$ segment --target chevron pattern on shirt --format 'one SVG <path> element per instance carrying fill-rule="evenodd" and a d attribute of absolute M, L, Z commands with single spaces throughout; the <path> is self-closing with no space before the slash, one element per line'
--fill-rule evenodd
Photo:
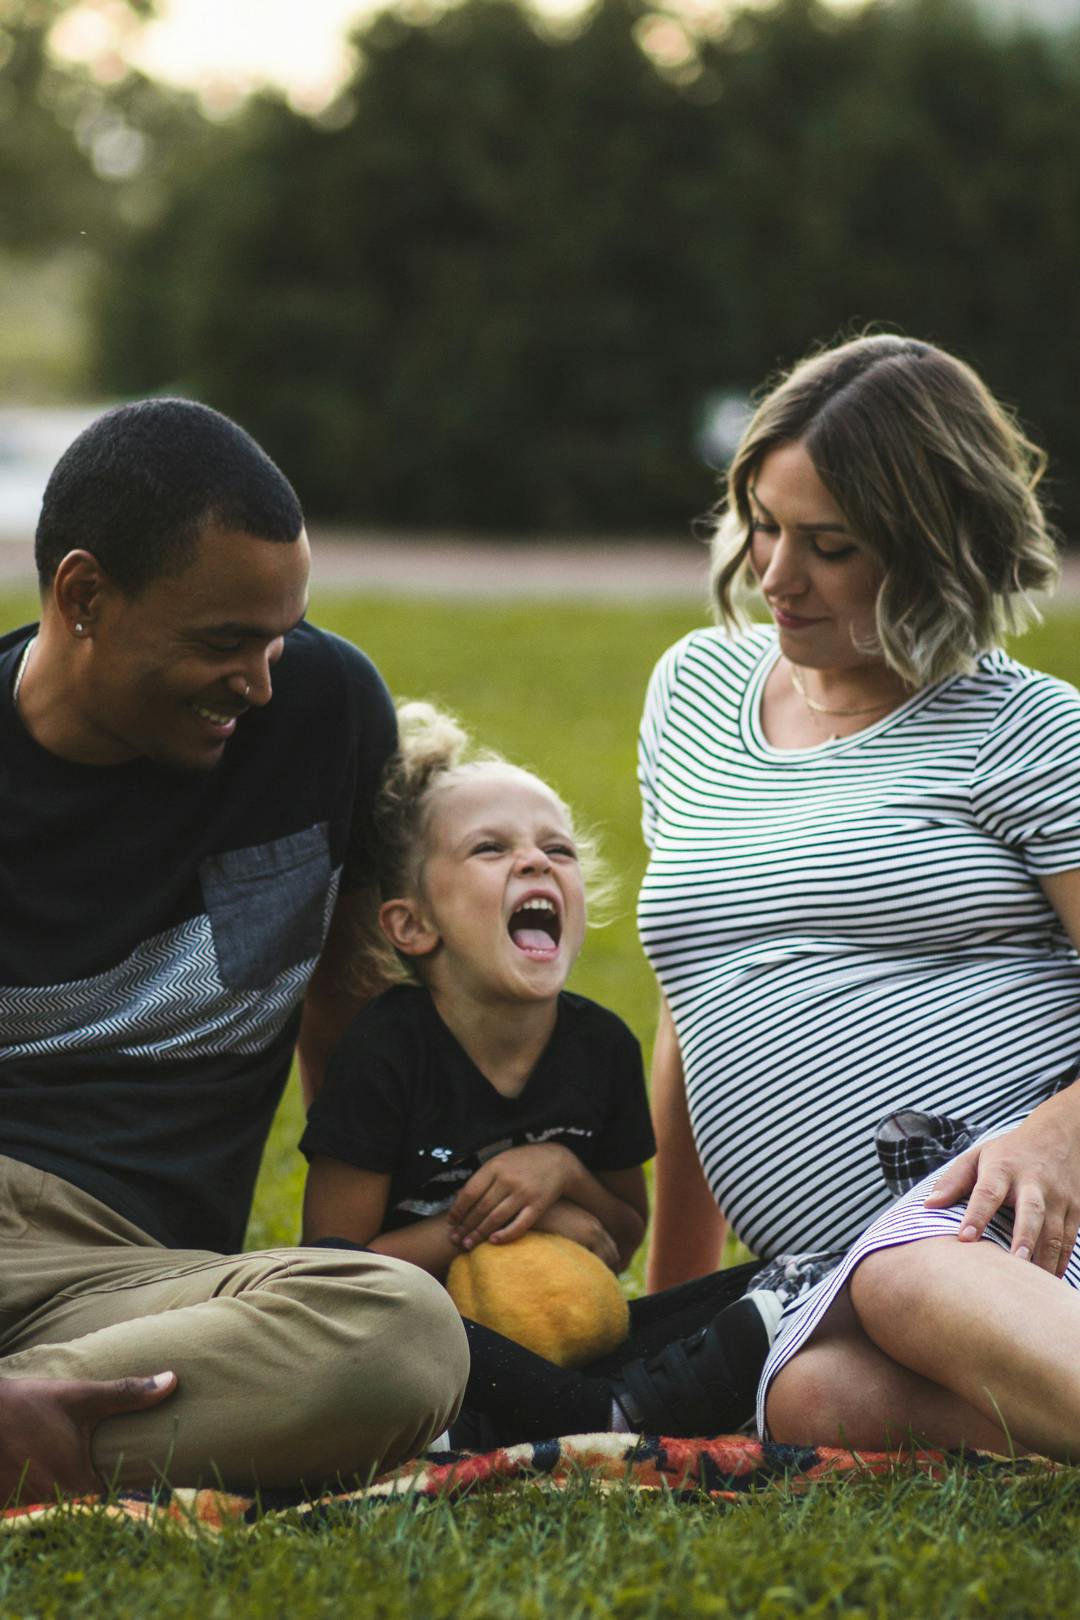
<path fill-rule="evenodd" d="M 131 1058 L 179 1061 L 229 1053 L 256 1053 L 268 1048 L 302 999 L 319 955 L 285 967 L 263 988 L 238 990 L 225 988 L 220 977 L 209 915 L 203 913 L 140 943 L 123 961 L 97 975 L 52 986 L 0 987 L 0 1061 L 100 1051 Z M 324 936 L 335 901 L 340 874 L 335 874 L 326 898 Z"/>

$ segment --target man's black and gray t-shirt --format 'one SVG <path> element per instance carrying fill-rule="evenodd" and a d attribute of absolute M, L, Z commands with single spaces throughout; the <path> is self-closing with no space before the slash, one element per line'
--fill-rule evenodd
<path fill-rule="evenodd" d="M 107 767 L 74 764 L 45 751 L 25 730 L 11 700 L 12 680 L 33 627 L 0 638 L 0 1152 L 73 1182 L 169 1246 L 229 1251 L 240 1247 L 263 1143 L 289 1067 L 304 992 L 322 947 L 338 889 L 360 880 L 364 837 L 377 778 L 396 737 L 393 707 L 380 677 L 366 656 L 338 638 L 303 623 L 287 636 L 269 705 L 244 715 L 218 766 L 205 774 L 180 772 L 140 759 Z"/>
<path fill-rule="evenodd" d="M 403 985 L 381 995 L 355 1019 L 330 1063 L 325 1084 L 310 1112 L 300 1148 L 309 1159 L 325 1156 L 392 1177 L 383 1231 L 391 1231 L 448 1208 L 460 1188 L 485 1161 L 513 1146 L 555 1141 L 571 1149 L 591 1171 L 622 1170 L 642 1164 L 655 1152 L 639 1044 L 617 1015 L 569 991 L 559 995 L 556 1028 L 521 1094 L 503 1097 L 478 1069 L 443 1022 L 425 988 Z"/>

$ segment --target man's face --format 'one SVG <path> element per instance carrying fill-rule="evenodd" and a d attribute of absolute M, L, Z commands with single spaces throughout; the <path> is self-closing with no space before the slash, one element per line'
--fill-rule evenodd
<path fill-rule="evenodd" d="M 291 543 L 271 542 L 209 524 L 200 538 L 194 560 L 180 573 L 157 578 L 137 597 L 126 596 L 107 577 L 95 601 L 89 655 L 74 699 L 89 758 L 104 764 L 140 757 L 182 770 L 203 771 L 214 768 L 247 708 L 267 704 L 272 696 L 271 671 L 283 652 L 283 636 L 301 620 L 306 608 L 310 553 L 306 535 Z"/>

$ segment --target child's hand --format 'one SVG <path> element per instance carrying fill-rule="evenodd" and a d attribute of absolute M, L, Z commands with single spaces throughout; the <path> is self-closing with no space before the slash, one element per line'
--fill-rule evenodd
<path fill-rule="evenodd" d="M 619 1272 L 619 1253 L 614 1240 L 597 1217 L 569 1199 L 561 1198 L 535 1221 L 533 1229 L 560 1235 L 579 1243 L 595 1255 L 614 1272 Z"/>
<path fill-rule="evenodd" d="M 525 1233 L 563 1195 L 568 1181 L 578 1162 L 570 1150 L 554 1142 L 512 1148 L 493 1157 L 476 1172 L 459 1192 L 447 1215 L 452 1240 L 466 1252 L 487 1239 L 497 1244 L 510 1242 Z"/>

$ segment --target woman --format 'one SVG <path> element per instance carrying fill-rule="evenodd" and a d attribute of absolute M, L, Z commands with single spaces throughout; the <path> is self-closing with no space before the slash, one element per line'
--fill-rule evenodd
<path fill-rule="evenodd" d="M 777 1440 L 877 1447 L 915 1436 L 936 1444 L 1019 1445 L 1058 1456 L 1080 1456 L 1080 1357 L 1059 1355 L 1062 1343 L 1080 1344 L 1080 1264 L 1072 1257 L 1080 1214 L 1080 1087 L 1070 1087 L 1080 1048 L 1080 696 L 1070 686 L 1022 668 L 998 649 L 1056 577 L 1055 555 L 1034 490 L 1043 461 L 968 367 L 928 344 L 876 335 L 806 360 L 759 407 L 730 470 L 727 509 L 715 542 L 714 591 L 723 629 L 692 633 L 662 658 L 651 683 L 640 741 L 644 823 L 652 854 L 640 898 L 640 931 L 665 996 L 652 1082 L 659 1154 L 650 1286 L 667 1286 L 715 1266 L 724 1214 L 758 1254 L 849 1248 L 842 1266 L 788 1310 L 761 1384 L 758 1419 Z M 890 1209 L 873 1136 L 883 1119 L 891 1153 L 933 1166 L 921 1116 L 931 1116 L 945 1142 L 975 1144 Z M 748 577 L 759 586 L 775 626 L 746 629 L 732 591 Z"/>

